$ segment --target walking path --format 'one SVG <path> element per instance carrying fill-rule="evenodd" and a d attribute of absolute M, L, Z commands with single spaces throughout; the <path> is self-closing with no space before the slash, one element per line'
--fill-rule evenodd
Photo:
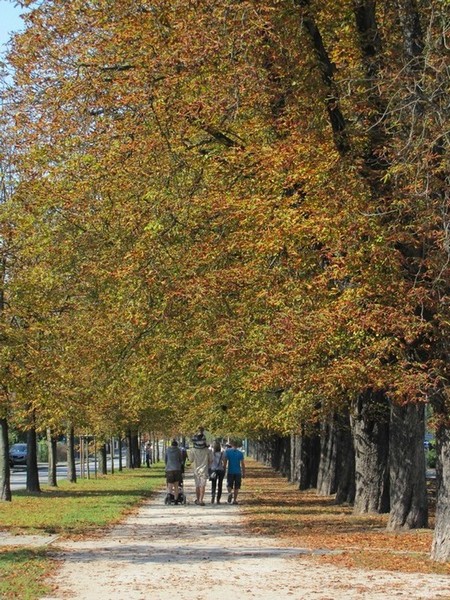
<path fill-rule="evenodd" d="M 285 597 L 294 599 L 329 600 L 443 599 L 450 600 L 450 578 L 443 576 L 355 570 L 349 570 L 317 564 L 305 555 L 312 552 L 304 549 L 283 547 L 275 538 L 249 535 L 246 531 L 241 520 L 239 507 L 225 504 L 198 506 L 193 503 L 193 483 L 189 473 L 184 484 L 189 503 L 185 506 L 165 506 L 163 493 L 143 505 L 138 512 L 100 538 L 86 539 L 79 541 L 57 541 L 52 544 L 62 562 L 57 576 L 52 582 L 56 586 L 51 596 L 42 600 L 116 600 L 123 597 L 129 600 L 187 600 L 213 598 L 217 600 L 240 599 L 274 600 Z M 245 503 L 245 491 L 241 497 Z"/>

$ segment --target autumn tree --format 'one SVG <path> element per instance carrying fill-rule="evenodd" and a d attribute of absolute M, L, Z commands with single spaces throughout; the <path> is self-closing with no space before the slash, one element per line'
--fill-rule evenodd
<path fill-rule="evenodd" d="M 317 0 L 215 2 L 131 2 L 90 4 L 47 0 L 29 9 L 26 31 L 15 38 L 10 59 L 15 69 L 15 125 L 22 142 L 16 162 L 21 181 L 15 199 L 20 237 L 32 231 L 27 267 L 16 278 L 27 290 L 39 265 L 54 276 L 56 293 L 38 312 L 51 327 L 49 383 L 55 360 L 61 375 L 63 397 L 74 381 L 78 355 L 85 379 L 72 405 L 87 423 L 105 426 L 111 406 L 132 425 L 152 420 L 192 427 L 199 416 L 217 430 L 239 429 L 250 434 L 299 432 L 305 424 L 350 411 L 360 434 L 379 428 L 384 437 L 372 440 L 377 453 L 388 434 L 384 425 L 393 422 L 389 446 L 410 438 L 415 471 L 401 471 L 396 451 L 391 452 L 393 477 L 406 485 L 391 491 L 392 526 L 416 526 L 427 518 L 421 497 L 425 475 L 419 452 L 423 402 L 433 401 L 438 419 L 440 491 L 434 557 L 446 559 L 447 453 L 447 281 L 446 218 L 447 158 L 446 121 L 445 4 L 402 0 L 387 7 L 372 0 L 328 3 Z M 364 505 L 384 510 L 387 487 L 387 453 L 375 464 L 380 483 Z M 69 318 L 50 316 L 65 296 Z M 422 488 L 406 489 L 418 473 Z M 24 319 L 37 334 L 37 318 Z M 54 249 L 65 249 L 53 266 Z M 59 352 L 68 337 L 69 352 Z M 357 481 L 357 498 L 365 486 Z M 414 509 L 400 514 L 407 503 Z"/>

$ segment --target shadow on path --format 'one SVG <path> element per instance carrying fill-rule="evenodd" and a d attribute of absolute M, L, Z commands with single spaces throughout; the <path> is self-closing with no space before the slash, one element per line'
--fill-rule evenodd
<path fill-rule="evenodd" d="M 241 600 L 270 600 L 286 596 L 294 599 L 323 600 L 384 600 L 388 597 L 405 600 L 428 598 L 448 598 L 448 578 L 422 576 L 411 582 L 411 574 L 388 573 L 343 569 L 320 564 L 307 558 L 307 555 L 337 553 L 329 550 L 315 550 L 284 546 L 273 537 L 248 534 L 241 517 L 239 507 L 227 504 L 198 506 L 193 503 L 194 491 L 192 476 L 188 473 L 185 479 L 185 491 L 188 501 L 186 505 L 168 507 L 164 503 L 165 492 L 144 503 L 138 512 L 129 516 L 126 521 L 107 532 L 104 537 L 73 541 L 57 540 L 53 545 L 57 558 L 61 560 L 59 573 L 53 579 L 54 595 L 45 600 L 116 600 L 121 597 L 130 600 L 189 600 L 213 596 L 219 599 L 237 597 Z M 245 504 L 245 487 L 241 497 Z"/>

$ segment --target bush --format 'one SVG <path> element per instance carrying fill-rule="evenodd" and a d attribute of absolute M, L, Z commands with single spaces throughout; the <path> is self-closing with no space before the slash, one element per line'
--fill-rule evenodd
<path fill-rule="evenodd" d="M 47 442 L 45 439 L 41 439 L 38 441 L 37 448 L 37 456 L 38 462 L 48 462 L 48 449 Z"/>

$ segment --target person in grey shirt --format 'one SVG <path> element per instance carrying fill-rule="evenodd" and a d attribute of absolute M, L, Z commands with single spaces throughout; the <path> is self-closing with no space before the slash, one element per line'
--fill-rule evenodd
<path fill-rule="evenodd" d="M 167 448 L 165 455 L 165 467 L 167 487 L 168 494 L 173 493 L 175 504 L 179 504 L 179 498 L 180 484 L 182 481 L 182 466 L 183 460 L 182 453 L 178 445 L 177 440 L 173 439 L 170 447 Z"/>

